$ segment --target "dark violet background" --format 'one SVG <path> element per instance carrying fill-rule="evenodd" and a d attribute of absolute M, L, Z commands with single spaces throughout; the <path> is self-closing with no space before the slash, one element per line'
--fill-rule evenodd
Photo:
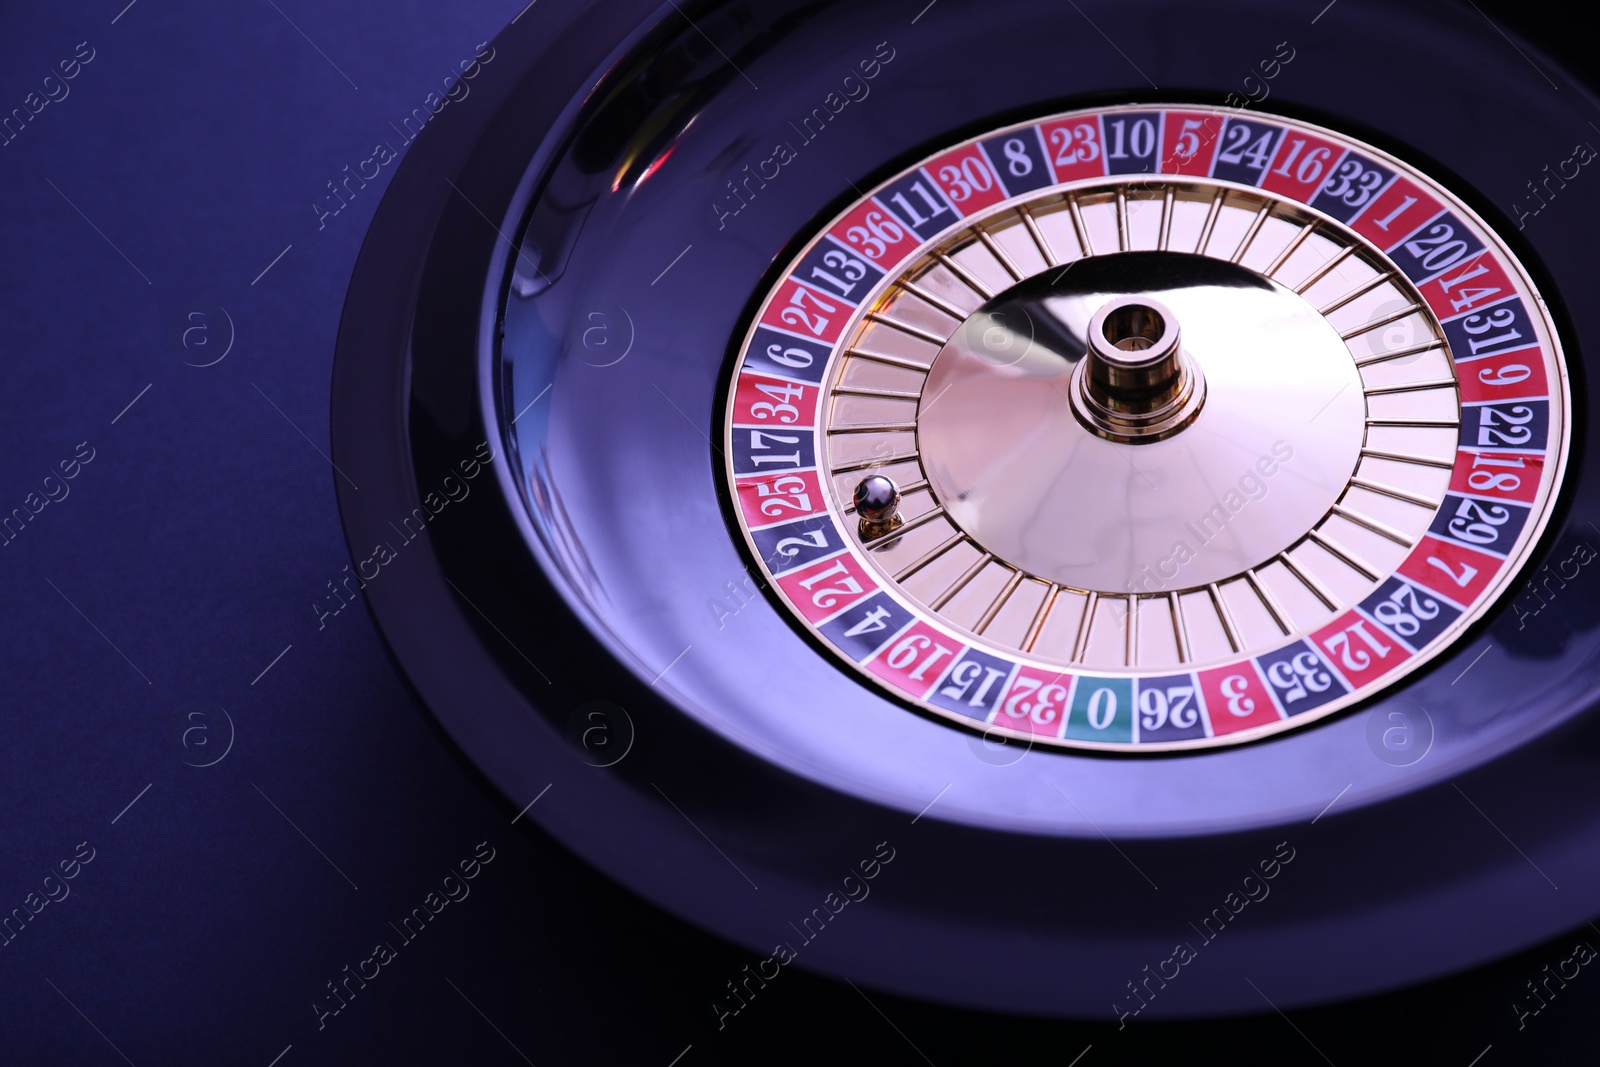
<path fill-rule="evenodd" d="M 319 623 L 311 606 L 348 563 L 326 453 L 331 355 L 347 280 L 391 165 L 321 230 L 311 204 L 381 141 L 402 148 L 395 125 L 522 8 L 522 1 L 368 5 L 283 0 L 14 3 L 0 7 L 0 113 L 9 113 L 85 40 L 95 57 L 0 155 L 3 206 L 0 515 L 19 505 L 85 440 L 95 457 L 0 555 L 0 601 L 7 607 L 0 664 L 0 915 L 18 907 L 85 840 L 95 858 L 0 954 L 0 1063 L 568 1063 L 969 1062 L 1132 1063 L 1207 1046 L 1243 1063 L 1442 1062 L 1525 1063 L 1599 1048 L 1600 979 L 1586 970 L 1519 1033 L 1510 1006 L 1528 980 L 1600 931 L 1587 928 L 1492 967 L 1391 996 L 1277 1016 L 1136 1028 L 998 1018 L 858 991 L 790 968 L 720 1033 L 708 1004 L 753 956 L 657 912 L 576 861 L 485 786 L 409 697 L 359 604 Z M 353 966 L 484 840 L 495 860 L 322 1031 L 311 1007 L 345 965 Z M 1482 3 L 1487 13 L 1593 73 L 1575 38 L 1532 9 Z M 575 5 L 540 0 L 522 17 L 556 22 Z M 1294 2 L 1308 22 L 1324 1 Z"/>

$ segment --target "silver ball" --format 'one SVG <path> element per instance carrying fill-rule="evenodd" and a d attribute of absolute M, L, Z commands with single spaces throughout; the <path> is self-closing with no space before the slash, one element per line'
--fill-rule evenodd
<path fill-rule="evenodd" d="M 881 475 L 873 475 L 861 480 L 854 492 L 854 501 L 856 512 L 864 521 L 874 525 L 880 525 L 892 519 L 900 501 L 900 491 L 891 479 Z"/>

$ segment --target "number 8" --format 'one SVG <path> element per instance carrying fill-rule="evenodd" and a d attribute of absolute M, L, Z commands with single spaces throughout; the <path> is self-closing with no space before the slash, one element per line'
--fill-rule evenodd
<path fill-rule="evenodd" d="M 1013 138 L 1006 141 L 1003 146 L 1005 156 L 1008 161 L 1008 170 L 1011 175 L 1019 178 L 1029 176 L 1033 168 L 1032 158 L 1027 154 L 1024 142 L 1018 138 Z"/>

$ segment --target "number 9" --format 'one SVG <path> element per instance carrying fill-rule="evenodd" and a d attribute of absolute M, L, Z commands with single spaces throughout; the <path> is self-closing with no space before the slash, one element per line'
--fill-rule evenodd
<path fill-rule="evenodd" d="M 1479 372 L 1481 384 L 1492 386 L 1505 386 L 1518 384 L 1530 377 L 1532 372 L 1528 366 L 1523 364 L 1508 364 L 1498 370 L 1485 369 Z"/>

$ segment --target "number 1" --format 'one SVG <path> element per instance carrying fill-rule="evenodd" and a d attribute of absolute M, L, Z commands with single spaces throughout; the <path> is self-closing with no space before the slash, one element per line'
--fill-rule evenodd
<path fill-rule="evenodd" d="M 1373 224 L 1387 233 L 1391 224 L 1419 201 L 1415 197 L 1407 196 L 1403 200 L 1400 206 L 1383 219 L 1377 221 Z"/>

